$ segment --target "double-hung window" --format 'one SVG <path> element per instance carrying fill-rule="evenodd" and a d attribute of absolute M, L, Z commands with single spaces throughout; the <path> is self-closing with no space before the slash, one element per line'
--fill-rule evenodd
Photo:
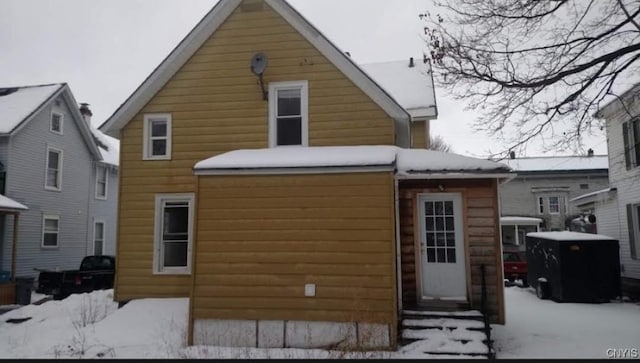
<path fill-rule="evenodd" d="M 552 196 L 548 198 L 549 202 L 549 213 L 552 214 L 560 214 L 560 198 L 557 196 Z"/>
<path fill-rule="evenodd" d="M 106 200 L 107 198 L 108 170 L 106 166 L 102 165 L 98 165 L 96 169 L 96 186 L 95 197 L 98 199 Z"/>
<path fill-rule="evenodd" d="M 544 198 L 542 197 L 538 197 L 538 213 L 542 215 L 545 212 L 544 207 Z"/>
<path fill-rule="evenodd" d="M 144 114 L 143 145 L 143 160 L 171 160 L 172 140 L 172 118 L 170 114 Z"/>
<path fill-rule="evenodd" d="M 102 221 L 94 221 L 94 238 L 93 242 L 94 250 L 93 255 L 103 255 L 104 253 L 105 228 L 105 223 Z"/>
<path fill-rule="evenodd" d="M 300 81 L 298 82 L 278 82 L 269 84 L 269 147 L 294 146 L 308 146 L 308 81 Z"/>
<path fill-rule="evenodd" d="M 154 259 L 155 273 L 174 274 L 186 274 L 190 273 L 193 236 L 194 194 L 168 194 L 168 195 L 156 195 L 155 242 L 155 248 Z"/>
<path fill-rule="evenodd" d="M 42 242 L 41 246 L 44 248 L 55 248 L 59 246 L 59 217 L 52 215 L 44 215 L 43 217 L 42 238 Z"/>
<path fill-rule="evenodd" d="M 61 150 L 49 147 L 47 149 L 46 165 L 45 180 L 45 189 L 50 190 L 60 191 L 62 188 L 62 173 L 63 151 Z"/>
<path fill-rule="evenodd" d="M 624 152 L 625 162 L 627 169 L 631 169 L 633 167 L 640 167 L 640 118 L 636 118 L 628 122 L 624 122 L 622 126 L 623 128 L 623 134 Z"/>
<path fill-rule="evenodd" d="M 50 131 L 61 135 L 63 134 L 63 121 L 64 119 L 63 114 L 54 111 L 54 112 L 51 113 L 50 122 Z"/>

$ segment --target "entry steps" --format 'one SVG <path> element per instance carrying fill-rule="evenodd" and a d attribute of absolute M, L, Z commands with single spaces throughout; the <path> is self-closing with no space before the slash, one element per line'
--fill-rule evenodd
<path fill-rule="evenodd" d="M 445 312 L 437 311 L 403 310 L 400 330 L 401 334 L 399 342 L 401 352 L 406 351 L 418 351 L 425 354 L 447 358 L 490 358 L 487 336 L 485 330 L 483 315 L 478 311 L 451 311 Z"/>

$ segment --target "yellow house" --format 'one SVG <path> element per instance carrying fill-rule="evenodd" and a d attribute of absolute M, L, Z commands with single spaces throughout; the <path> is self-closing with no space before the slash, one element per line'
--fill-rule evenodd
<path fill-rule="evenodd" d="M 429 122 L 438 116 L 428 65 L 423 59 L 364 66 L 356 65 L 284 0 L 221 0 L 100 129 L 121 140 L 119 206 L 115 300 L 122 302 L 138 298 L 189 297 L 189 343 L 229 346 L 304 347 L 352 344 L 373 348 L 396 346 L 398 323 L 404 309 L 480 309 L 484 265 L 489 317 L 495 322 L 504 322 L 502 264 L 497 193 L 500 183 L 510 177 L 509 168 L 502 164 L 427 150 Z"/>

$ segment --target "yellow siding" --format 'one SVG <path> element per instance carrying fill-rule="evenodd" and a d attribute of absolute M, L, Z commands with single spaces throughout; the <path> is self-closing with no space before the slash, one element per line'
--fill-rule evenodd
<path fill-rule="evenodd" d="M 265 82 L 309 80 L 309 145 L 316 146 L 394 144 L 393 122 L 388 115 L 340 72 L 310 44 L 268 6 L 254 1 L 251 6 L 238 8 L 224 24 L 121 132 L 121 156 L 118 258 L 118 273 L 115 299 L 124 300 L 145 296 L 188 296 L 190 276 L 152 276 L 154 198 L 156 193 L 180 193 L 195 192 L 197 182 L 191 169 L 197 161 L 232 150 L 248 148 L 263 148 L 268 146 L 268 105 L 263 99 L 256 77 L 249 70 L 251 56 L 258 51 L 265 52 L 269 57 L 269 65 L 265 75 Z M 173 149 L 171 161 L 142 161 L 143 114 L 155 112 L 171 113 L 173 121 Z M 339 208 L 342 198 L 323 198 L 328 208 L 335 201 Z M 235 203 L 235 196 L 220 201 L 231 208 Z M 380 202 L 373 199 L 364 202 L 363 209 Z"/>
<path fill-rule="evenodd" d="M 428 126 L 426 121 L 415 121 L 417 122 L 412 122 L 411 127 L 411 131 L 412 143 L 411 147 L 417 149 L 421 148 L 424 149 L 428 148 L 429 146 L 427 131 Z"/>
<path fill-rule="evenodd" d="M 319 321 L 358 321 L 395 324 L 395 313 L 393 175 L 388 173 L 279 176 L 202 176 L 199 181 L 197 235 L 192 319 L 260 319 Z M 304 286 L 311 283 L 316 284 L 316 297 L 304 297 Z"/>

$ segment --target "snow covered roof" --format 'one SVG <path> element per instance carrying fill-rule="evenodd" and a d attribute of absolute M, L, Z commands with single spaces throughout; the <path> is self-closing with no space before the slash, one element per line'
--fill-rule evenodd
<path fill-rule="evenodd" d="M 606 240 L 614 240 L 616 239 L 607 236 L 596 234 L 583 233 L 566 231 L 560 232 L 536 232 L 528 233 L 527 236 L 552 240 L 559 241 L 583 241 Z"/>
<path fill-rule="evenodd" d="M 502 224 L 513 225 L 517 224 L 526 225 L 538 225 L 543 222 L 543 220 L 539 218 L 524 217 L 512 216 L 505 216 L 500 218 L 500 220 Z"/>
<path fill-rule="evenodd" d="M 526 158 L 508 159 L 501 161 L 511 167 L 515 172 L 534 172 L 559 171 L 598 170 L 596 169 L 608 170 L 609 164 L 607 155 L 601 155 L 597 156 L 572 156 L 550 157 L 536 157 Z"/>
<path fill-rule="evenodd" d="M 601 190 L 582 195 L 577 197 L 570 200 L 570 202 L 574 202 L 586 199 L 608 193 L 613 191 L 613 192 L 617 191 L 617 188 L 607 188 L 602 190 Z"/>
<path fill-rule="evenodd" d="M 0 210 L 3 211 L 17 211 L 28 210 L 29 208 L 24 205 L 5 196 L 1 194 L 0 195 Z"/>
<path fill-rule="evenodd" d="M 394 146 L 343 146 L 341 147 L 291 147 L 264 149 L 240 150 L 230 152 L 198 162 L 194 168 L 196 174 L 247 172 L 268 169 L 306 169 L 329 168 L 352 168 L 381 167 L 387 170 L 392 170 L 396 169 L 399 175 L 408 175 L 426 173 L 505 173 L 510 171 L 506 165 L 491 161 L 462 156 L 454 154 L 421 149 L 404 149 Z"/>
<path fill-rule="evenodd" d="M 102 156 L 104 163 L 109 164 L 115 166 L 119 166 L 119 140 L 105 134 L 92 125 L 90 125 L 90 129 L 93 135 L 97 142 L 99 150 Z"/>
<path fill-rule="evenodd" d="M 0 88 L 0 134 L 6 134 L 10 133 L 46 101 L 64 86 L 64 84 L 51 84 L 44 85 L 4 88 Z"/>
<path fill-rule="evenodd" d="M 365 64 L 359 66 L 384 89 L 404 108 L 408 111 L 413 118 L 435 118 L 437 115 L 437 107 L 430 63 L 418 59 L 413 62 L 414 66 L 410 68 L 410 60 L 379 63 Z"/>

